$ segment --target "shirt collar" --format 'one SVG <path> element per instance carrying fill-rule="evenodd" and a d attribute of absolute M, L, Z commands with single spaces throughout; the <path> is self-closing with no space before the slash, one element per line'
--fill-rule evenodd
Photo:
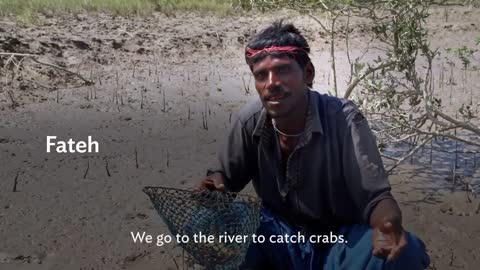
<path fill-rule="evenodd" d="M 320 108 L 321 104 L 319 104 L 321 97 L 322 96 L 317 93 L 315 93 L 311 90 L 309 90 L 309 109 L 308 113 L 311 117 L 311 121 L 306 121 L 310 123 L 312 128 L 311 132 L 317 132 L 321 134 L 323 134 L 324 133 L 322 120 L 320 116 Z"/>

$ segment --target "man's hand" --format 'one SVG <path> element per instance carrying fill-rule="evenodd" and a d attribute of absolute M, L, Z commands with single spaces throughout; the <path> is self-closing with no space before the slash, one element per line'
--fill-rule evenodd
<path fill-rule="evenodd" d="M 384 199 L 379 202 L 371 213 L 370 220 L 370 224 L 373 229 L 372 241 L 373 243 L 373 253 L 375 256 L 384 257 L 388 260 L 394 260 L 399 256 L 407 244 L 407 235 L 402 226 L 402 218 L 400 209 L 394 199 Z"/>
<path fill-rule="evenodd" d="M 194 189 L 194 191 L 198 191 L 197 192 L 205 190 L 218 191 L 225 191 L 224 178 L 222 174 L 218 172 L 217 172 L 208 176 L 197 185 Z"/>
<path fill-rule="evenodd" d="M 401 253 L 406 246 L 408 242 L 406 233 L 400 224 L 395 225 L 391 222 L 387 221 L 387 222 L 380 223 L 377 227 L 373 229 L 373 255 L 381 257 L 386 257 L 390 261 L 396 259 Z"/>

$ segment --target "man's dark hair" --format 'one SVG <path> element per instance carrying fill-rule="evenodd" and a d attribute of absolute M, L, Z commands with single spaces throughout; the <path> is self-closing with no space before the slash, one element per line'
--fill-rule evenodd
<path fill-rule="evenodd" d="M 303 69 L 310 61 L 308 54 L 310 52 L 310 48 L 305 38 L 301 34 L 299 30 L 292 24 L 286 24 L 282 21 L 277 21 L 270 26 L 264 29 L 250 40 L 246 47 L 245 55 L 246 61 L 251 70 L 253 65 L 261 60 L 268 55 L 285 55 L 296 60 L 300 67 Z M 255 57 L 248 57 L 247 48 L 255 50 L 259 50 L 273 46 L 294 46 L 300 49 L 294 52 L 264 52 L 254 56 Z"/>

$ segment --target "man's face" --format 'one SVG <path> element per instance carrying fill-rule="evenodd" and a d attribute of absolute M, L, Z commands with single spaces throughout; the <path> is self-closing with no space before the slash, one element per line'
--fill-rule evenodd
<path fill-rule="evenodd" d="M 295 60 L 286 56 L 282 57 L 274 56 L 267 56 L 252 66 L 252 71 L 255 81 L 255 86 L 262 102 L 267 111 L 272 118 L 281 118 L 287 116 L 296 109 L 297 105 L 301 103 L 305 96 L 308 83 L 313 81 L 311 63 L 303 70 Z"/>

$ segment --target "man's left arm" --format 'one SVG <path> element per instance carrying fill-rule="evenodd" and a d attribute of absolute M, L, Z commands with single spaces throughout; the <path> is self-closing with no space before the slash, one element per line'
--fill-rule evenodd
<path fill-rule="evenodd" d="M 348 188 L 355 203 L 362 212 L 362 221 L 372 227 L 373 231 L 373 251 L 374 255 L 388 258 L 390 260 L 396 259 L 407 243 L 406 234 L 402 226 L 402 217 L 400 209 L 392 195 L 390 186 L 376 142 L 375 138 L 365 118 L 354 104 L 349 101 L 344 106 L 344 112 L 347 118 L 347 129 L 344 137 L 343 152 L 343 168 Z"/>

